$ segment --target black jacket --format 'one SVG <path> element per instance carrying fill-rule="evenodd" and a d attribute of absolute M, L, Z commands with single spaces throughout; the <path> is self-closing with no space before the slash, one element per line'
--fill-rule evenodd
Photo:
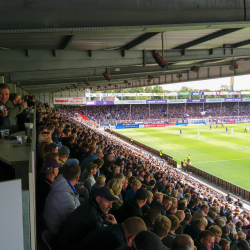
<path fill-rule="evenodd" d="M 121 224 L 116 224 L 110 226 L 97 229 L 88 234 L 81 242 L 78 248 L 75 249 L 80 250 L 91 250 L 110 249 L 115 249 L 121 246 L 125 246 L 127 245 L 124 233 Z"/>
<path fill-rule="evenodd" d="M 54 243 L 52 249 L 64 250 L 75 249 L 75 248 L 87 234 L 96 229 L 105 226 L 103 221 L 105 214 L 103 214 L 99 207 L 95 199 L 88 202 L 90 203 L 85 203 L 81 205 L 70 214 L 64 222 L 62 226 L 59 231 L 55 237 Z"/>
<path fill-rule="evenodd" d="M 52 138 L 53 142 L 57 144 L 59 140 L 58 136 L 59 138 L 59 133 L 57 129 L 55 129 L 52 135 Z"/>
<path fill-rule="evenodd" d="M 148 231 L 152 231 L 153 229 L 153 225 L 151 221 L 145 216 L 147 215 L 143 215 L 143 217 L 142 218 L 146 226 Z"/>
<path fill-rule="evenodd" d="M 154 199 L 153 200 L 151 204 L 151 207 L 155 206 L 159 208 L 161 211 L 161 215 L 165 215 L 166 217 L 166 214 L 167 216 L 166 211 L 163 206 L 162 203 Z"/>
<path fill-rule="evenodd" d="M 194 244 L 197 248 L 197 250 L 207 250 L 207 249 L 200 241 L 196 240 L 195 239 Z"/>
<path fill-rule="evenodd" d="M 196 225 L 189 223 L 184 230 L 184 234 L 186 234 L 190 235 L 193 240 L 195 241 L 198 237 L 201 231 L 201 229 Z"/>
<path fill-rule="evenodd" d="M 173 233 L 168 232 L 168 235 L 162 239 L 162 243 L 167 247 L 170 248 L 172 245 L 174 240 L 177 235 L 175 234 L 171 234 Z"/>
<path fill-rule="evenodd" d="M 133 198 L 125 201 L 122 206 L 118 209 L 115 215 L 115 217 L 118 223 L 122 223 L 127 219 L 134 216 L 141 217 L 142 217 L 142 213 L 141 209 L 136 201 L 136 200 L 137 199 Z"/>

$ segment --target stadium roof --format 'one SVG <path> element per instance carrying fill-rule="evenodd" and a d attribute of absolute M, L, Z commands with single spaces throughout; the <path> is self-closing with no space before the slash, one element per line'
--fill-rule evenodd
<path fill-rule="evenodd" d="M 0 2 L 0 20 L 1 24 L 0 35 L 0 72 L 5 75 L 6 82 L 15 83 L 30 93 L 49 92 L 59 88 L 75 88 L 73 84 L 78 88 L 91 88 L 96 91 L 98 85 L 100 90 L 109 90 L 117 88 L 128 88 L 142 86 L 150 86 L 167 83 L 223 77 L 250 73 L 250 0 L 241 1 L 237 0 L 204 1 L 200 0 L 168 0 L 136 0 L 110 0 L 106 1 L 98 0 L 63 0 L 43 1 L 5 0 Z M 152 57 L 155 52 L 159 53 L 167 63 L 167 67 L 161 68 Z M 194 64 L 201 69 L 196 73 L 189 70 Z M 238 69 L 234 71 L 229 70 L 229 66 L 237 63 Z M 107 81 L 103 75 L 105 71 L 110 77 L 112 81 Z M 154 80 L 148 81 L 148 75 L 153 75 Z M 180 72 L 183 77 L 176 77 Z M 83 81 L 87 81 L 90 85 L 86 85 Z"/>

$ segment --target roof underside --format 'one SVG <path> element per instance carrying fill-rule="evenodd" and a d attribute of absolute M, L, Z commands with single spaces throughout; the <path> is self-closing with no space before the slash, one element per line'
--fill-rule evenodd
<path fill-rule="evenodd" d="M 0 30 L 0 73 L 4 74 L 6 82 L 16 83 L 25 90 L 31 93 L 46 92 L 52 92 L 65 87 L 74 88 L 73 84 L 81 89 L 88 88 L 102 90 L 143 86 L 220 77 L 250 73 L 250 28 L 249 16 L 250 0 L 241 1 L 227 0 L 216 1 L 212 0 L 207 3 L 199 0 L 187 1 L 182 0 L 168 1 L 159 0 L 141 1 L 112 1 L 70 1 L 66 0 L 56 1 L 32 1 L 27 5 L 27 1 L 21 0 L 14 0 L 12 5 L 6 0 L 0 2 L 0 19 L 2 28 Z M 161 68 L 152 57 L 157 51 L 167 63 L 167 67 Z M 229 66 L 238 63 L 239 69 L 233 72 L 229 70 Z M 201 67 L 199 72 L 195 73 L 189 70 L 194 65 Z M 103 76 L 104 71 L 110 76 L 111 81 L 107 81 Z M 148 82 L 148 75 L 152 75 L 154 79 Z M 182 79 L 175 76 L 179 73 L 183 73 Z M 88 87 L 83 81 L 89 81 Z M 129 81 L 126 85 L 123 80 Z"/>

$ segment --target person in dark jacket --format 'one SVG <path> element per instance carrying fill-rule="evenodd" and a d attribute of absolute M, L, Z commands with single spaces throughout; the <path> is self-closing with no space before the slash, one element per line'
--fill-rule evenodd
<path fill-rule="evenodd" d="M 59 231 L 55 237 L 52 248 L 54 250 L 58 249 L 62 250 L 75 249 L 81 241 L 87 234 L 96 229 L 102 227 L 107 223 L 116 224 L 116 220 L 113 215 L 107 214 L 111 207 L 113 201 L 117 200 L 113 193 L 113 190 L 107 187 L 102 187 L 97 189 L 94 195 L 96 197 L 88 203 L 85 203 L 81 205 L 70 214 L 64 222 Z"/>
<path fill-rule="evenodd" d="M 163 188 L 167 185 L 168 181 L 165 179 L 163 179 L 163 180 L 156 183 L 155 186 L 158 190 L 160 193 L 162 189 L 163 191 Z"/>
<path fill-rule="evenodd" d="M 195 241 L 198 237 L 201 232 L 201 231 L 205 229 L 205 227 L 203 223 L 200 219 L 198 219 L 194 221 L 193 222 L 188 224 L 184 230 L 184 234 L 186 234 L 190 235 L 193 240 Z"/>
<path fill-rule="evenodd" d="M 209 227 L 209 231 L 213 233 L 215 237 L 214 248 L 214 250 L 220 250 L 221 248 L 219 244 L 219 243 L 221 239 L 222 231 L 220 227 L 216 225 L 211 226 Z"/>
<path fill-rule="evenodd" d="M 81 242 L 81 243 L 77 249 L 80 250 L 84 249 L 85 250 L 99 250 L 104 248 L 107 249 L 115 249 L 121 246 L 127 246 L 125 245 L 132 246 L 132 241 L 137 234 L 142 231 L 146 231 L 147 229 L 145 224 L 141 218 L 135 217 L 131 217 L 126 220 L 121 224 L 115 224 L 108 227 L 102 227 L 93 231 L 86 236 Z"/>
<path fill-rule="evenodd" d="M 197 246 L 197 250 L 212 250 L 214 247 L 214 237 L 213 233 L 207 230 L 205 230 L 201 232 L 198 239 L 194 241 L 196 248 Z"/>
<path fill-rule="evenodd" d="M 116 218 L 119 224 L 123 222 L 128 218 L 135 216 L 142 217 L 142 213 L 141 209 L 145 204 L 150 195 L 145 189 L 141 188 L 137 190 L 135 195 L 134 198 L 128 200 L 124 202 L 122 206 L 118 209 L 115 215 Z"/>
<path fill-rule="evenodd" d="M 161 215 L 161 212 L 159 208 L 154 206 L 152 207 L 148 210 L 146 214 L 144 214 L 142 218 L 144 221 L 146 225 L 148 231 L 152 231 L 153 230 L 153 226 L 156 219 L 158 217 Z"/>
<path fill-rule="evenodd" d="M 42 164 L 41 172 L 38 177 L 37 183 L 36 194 L 36 204 L 37 212 L 38 214 L 43 213 L 46 198 L 48 195 L 51 189 L 51 185 L 53 181 L 58 174 L 59 172 L 59 168 L 60 168 L 64 167 L 62 165 L 58 163 L 56 159 L 51 158 L 44 161 L 43 166 Z"/>

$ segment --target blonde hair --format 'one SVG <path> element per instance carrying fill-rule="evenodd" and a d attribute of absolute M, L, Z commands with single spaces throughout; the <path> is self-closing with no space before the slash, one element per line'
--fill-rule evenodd
<path fill-rule="evenodd" d="M 113 179 L 109 181 L 107 185 L 108 187 L 112 189 L 115 195 L 119 195 L 122 189 L 122 182 L 120 180 L 116 179 Z"/>
<path fill-rule="evenodd" d="M 139 180 L 133 180 L 132 183 L 132 189 L 134 186 L 141 187 L 142 184 L 141 183 Z"/>
<path fill-rule="evenodd" d="M 153 193 L 151 191 L 147 190 L 147 191 L 150 195 L 150 197 L 153 197 Z"/>
<path fill-rule="evenodd" d="M 178 194 L 178 191 L 177 190 L 173 190 L 170 196 L 171 197 L 175 197 L 176 198 Z"/>
<path fill-rule="evenodd" d="M 241 231 L 239 231 L 237 232 L 238 236 L 238 241 L 243 240 L 247 239 L 246 238 L 246 234 L 245 234 Z"/>
<path fill-rule="evenodd" d="M 106 180 L 106 177 L 101 175 L 102 176 L 98 176 L 96 180 L 96 183 L 100 185 L 104 185 Z"/>
<path fill-rule="evenodd" d="M 200 219 L 202 222 L 205 228 L 208 224 L 208 222 L 206 218 L 204 217 L 200 218 Z"/>
<path fill-rule="evenodd" d="M 208 230 L 214 234 L 214 235 L 218 235 L 221 236 L 222 235 L 222 231 L 220 227 L 216 225 L 211 225 L 213 226 L 210 226 Z"/>
<path fill-rule="evenodd" d="M 115 170 L 120 170 L 120 167 L 116 165 L 114 165 L 113 168 L 113 172 L 117 171 Z"/>
<path fill-rule="evenodd" d="M 153 227 L 153 231 L 157 236 L 161 237 L 165 236 L 168 231 L 170 230 L 171 226 L 171 221 L 165 216 L 161 215 L 159 216 L 155 219 L 155 221 Z"/>
<path fill-rule="evenodd" d="M 125 175 L 128 179 L 132 176 L 132 172 L 128 171 L 126 173 L 125 171 L 124 177 Z"/>
<path fill-rule="evenodd" d="M 153 199 L 157 199 L 156 200 L 161 198 L 162 196 L 163 198 L 163 193 L 157 192 L 153 195 Z"/>

